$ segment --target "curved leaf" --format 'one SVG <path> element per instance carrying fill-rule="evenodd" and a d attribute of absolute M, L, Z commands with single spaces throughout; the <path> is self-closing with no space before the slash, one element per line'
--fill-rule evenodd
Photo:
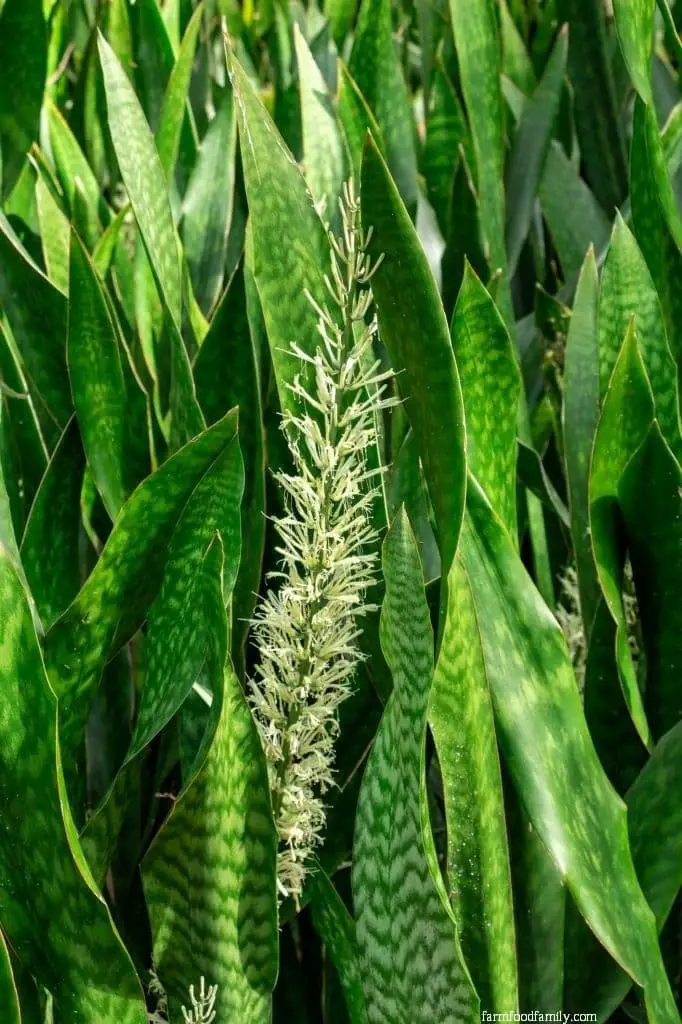
<path fill-rule="evenodd" d="M 581 612 L 586 635 L 588 635 L 595 615 L 599 594 L 590 535 L 589 512 L 589 475 L 591 454 L 599 416 L 599 344 L 598 321 L 599 285 L 594 249 L 590 249 L 585 259 L 578 283 L 566 343 L 564 374 L 563 430 L 568 442 L 565 447 L 565 458 L 571 522 L 571 532 L 578 576 Z"/>
<path fill-rule="evenodd" d="M 0 212 L 0 305 L 6 315 L 23 362 L 23 367 L 43 422 L 53 433 L 64 428 L 72 412 L 72 404 L 65 355 L 66 327 L 66 301 L 64 295 L 53 286 L 36 265 L 16 237 L 4 215 Z"/>
<path fill-rule="evenodd" d="M 372 280 L 381 337 L 388 350 L 404 400 L 404 406 L 419 446 L 426 480 L 435 510 L 444 576 L 448 571 L 456 550 L 464 503 L 465 465 L 464 413 L 459 381 L 447 324 L 436 284 L 414 228 L 376 145 L 369 139 L 363 158 L 361 202 L 364 229 L 374 228 L 369 249 L 373 261 L 383 257 Z"/>
<path fill-rule="evenodd" d="M 648 269 L 634 238 L 621 217 L 617 215 L 611 242 L 603 268 L 599 312 L 600 352 L 600 388 L 603 399 L 631 319 L 635 315 L 642 356 L 655 402 L 657 418 L 666 439 L 675 452 L 681 452 L 679 406 L 677 371 L 668 343 L 661 305 Z"/>
<path fill-rule="evenodd" d="M 226 595 L 231 596 L 239 564 L 240 534 L 240 506 L 244 483 L 244 467 L 236 436 L 196 486 L 174 531 L 169 546 L 160 588 L 148 616 L 146 656 L 147 660 L 146 678 L 139 699 L 137 722 L 126 760 L 131 760 L 167 723 L 181 706 L 200 671 L 207 647 L 205 597 L 202 590 L 202 565 L 215 534 L 220 533 L 225 552 L 224 583 Z"/>
<path fill-rule="evenodd" d="M 167 546 L 175 526 L 190 496 L 206 472 L 220 456 L 235 436 L 237 416 L 230 414 L 188 444 L 139 486 L 123 507 L 97 565 L 74 601 L 49 632 L 45 641 L 46 662 L 50 679 L 58 697 L 60 710 L 60 733 L 66 769 L 73 768 L 73 759 L 82 742 L 83 732 L 93 695 L 99 683 L 105 662 L 139 627 L 158 591 L 162 578 Z"/>
<path fill-rule="evenodd" d="M 650 733 L 629 642 L 622 590 L 624 556 L 616 512 L 621 479 L 633 455 L 644 440 L 655 415 L 653 398 L 637 342 L 637 333 L 631 323 L 612 375 L 595 438 L 589 484 L 591 538 L 600 585 L 616 626 L 616 657 L 621 686 L 631 718 L 644 744 L 650 746 Z"/>
<path fill-rule="evenodd" d="M 121 173 L 158 286 L 176 326 L 181 325 L 182 311 L 182 279 L 179 255 L 164 170 L 155 145 L 153 136 L 132 86 L 114 53 L 101 34 L 98 43 L 106 94 L 109 126 Z"/>
<path fill-rule="evenodd" d="M 17 179 L 30 147 L 38 133 L 40 114 L 47 73 L 48 35 L 42 0 L 5 0 L 0 16 L 0 149 L 2 153 L 1 191 L 4 196 L 9 194 Z"/>
<path fill-rule="evenodd" d="M 350 1024 L 367 1024 L 368 1020 L 364 997 L 354 921 L 337 892 L 331 880 L 318 864 L 307 880 L 306 888 L 311 897 L 311 909 L 314 926 L 323 942 L 336 969 L 344 996 Z"/>
<path fill-rule="evenodd" d="M 71 238 L 70 261 L 70 299 L 68 313 L 67 359 L 76 414 L 89 466 L 106 508 L 113 521 L 136 483 L 149 473 L 150 464 L 147 436 L 147 411 L 146 396 L 129 366 L 126 371 L 127 352 L 123 351 L 106 301 L 103 286 L 83 245 L 73 231 Z"/>
<path fill-rule="evenodd" d="M 490 0 L 450 0 L 451 21 L 453 26 L 463 94 L 469 121 L 476 164 L 476 183 L 480 206 L 480 225 L 487 248 L 491 273 L 501 271 L 500 292 L 500 307 L 505 320 L 510 327 L 513 319 L 504 232 L 505 218 L 505 202 L 503 186 L 504 162 L 504 126 L 501 86 L 501 49 L 495 6 Z"/>
<path fill-rule="evenodd" d="M 296 342 L 305 351 L 314 352 L 317 342 L 317 315 L 306 295 L 307 290 L 319 303 L 325 303 L 327 294 L 323 279 L 329 264 L 329 245 L 321 220 L 315 210 L 303 177 L 243 70 L 232 54 L 228 53 L 228 63 L 238 114 L 240 145 L 249 210 L 249 219 L 252 244 L 253 271 L 263 312 L 280 403 L 283 409 L 298 410 L 298 402 L 289 387 L 298 372 L 305 381 L 311 369 L 302 370 L 300 360 L 291 353 L 291 343 Z"/>
<path fill-rule="evenodd" d="M 53 452 L 32 506 L 21 545 L 21 555 L 28 582 L 43 626 L 47 630 L 66 609 L 78 592 L 81 581 L 79 559 L 80 522 L 81 516 L 80 500 L 85 466 L 85 456 L 75 416 L 69 423 Z"/>
<path fill-rule="evenodd" d="M 180 142 L 197 42 L 204 12 L 201 2 L 196 8 L 187 26 L 176 62 L 165 91 L 155 134 L 155 141 L 161 165 L 167 177 L 171 175 L 176 163 Z"/>
<path fill-rule="evenodd" d="M 641 887 L 655 915 L 659 931 L 666 921 L 682 883 L 682 806 L 677 796 L 677 785 L 682 769 L 682 722 L 663 737 L 644 768 L 626 794 L 630 843 Z M 601 1020 L 607 1020 L 622 1001 L 631 985 L 631 980 L 582 927 L 575 942 L 572 966 L 573 983 L 566 991 L 566 1008 L 578 1007 L 596 1012 Z"/>
<path fill-rule="evenodd" d="M 349 64 L 350 73 L 377 120 L 385 143 L 387 160 L 401 195 L 411 216 L 415 216 L 418 193 L 414 122 L 407 88 L 393 38 L 392 7 L 390 0 L 362 0 L 358 17 Z"/>
<path fill-rule="evenodd" d="M 208 611 L 214 643 L 209 662 L 214 704 L 220 709 L 216 731 L 204 762 L 177 801 L 147 854 L 142 867 L 144 887 L 152 925 L 154 959 L 168 997 L 171 1020 L 187 1000 L 187 987 L 201 977 L 218 986 L 217 1007 L 222 1019 L 267 1024 L 271 1021 L 271 995 L 277 975 L 278 951 L 276 877 L 277 838 L 271 811 L 266 764 L 254 723 L 238 681 L 229 663 L 225 667 L 226 627 L 221 586 L 215 586 Z"/>
<path fill-rule="evenodd" d="M 21 1024 L 21 1015 L 19 1003 L 19 998 L 15 982 L 8 948 L 2 931 L 0 931 L 0 1004 L 7 1015 L 5 1024 Z"/>
<path fill-rule="evenodd" d="M 436 1019 L 443 1024 L 478 1020 L 479 1004 L 460 951 L 456 927 L 445 895 L 420 810 L 428 697 L 433 667 L 433 639 L 417 547 L 405 513 L 401 509 L 384 542 L 383 561 L 386 589 L 381 621 L 382 646 L 395 682 L 364 775 L 358 806 L 353 857 L 353 877 L 358 943 L 368 1019 L 375 1024 L 432 1024 Z"/>
<path fill-rule="evenodd" d="M 516 536 L 517 526 L 516 464 L 517 460 L 516 430 L 518 406 L 522 382 L 515 352 L 506 327 L 492 299 L 470 266 L 466 264 L 464 276 L 451 324 L 452 341 L 460 379 L 465 412 L 468 465 L 512 536 Z M 491 381 L 495 382 L 494 391 L 490 386 Z"/>
<path fill-rule="evenodd" d="M 557 115 L 565 71 L 568 48 L 568 33 L 565 25 L 559 35 L 538 85 L 526 104 L 517 129 L 508 163 L 505 180 L 507 211 L 505 236 L 509 263 L 509 274 L 514 275 L 523 245 L 530 229 L 535 201 L 549 150 L 554 123 Z"/>
<path fill-rule="evenodd" d="M 13 840 L 0 846 L 0 918 L 13 950 L 53 996 L 54 1024 L 68 1024 L 75 1020 L 116 1020 L 124 1024 L 146 1024 L 147 1018 L 141 988 L 128 955 L 115 930 L 107 906 L 96 891 L 77 841 L 64 789 L 57 733 L 57 702 L 47 680 L 27 601 L 20 583 L 4 552 L 0 552 L 0 617 L 3 623 L 0 689 L 2 696 L 0 759 L 0 826 Z M 26 794 L 34 791 L 41 796 L 27 815 Z"/>
<path fill-rule="evenodd" d="M 297 24 L 294 28 L 294 38 L 298 68 L 303 141 L 303 155 L 305 176 L 316 204 L 323 209 L 323 217 L 338 231 L 340 224 L 340 218 L 338 202 L 344 182 L 348 176 L 343 142 L 329 92 L 323 77 Z"/>
<path fill-rule="evenodd" d="M 637 881 L 628 841 L 625 808 L 609 784 L 592 745 L 563 637 L 527 574 L 513 544 L 471 477 L 468 492 L 469 521 L 462 534 L 462 558 L 470 578 L 502 751 L 517 790 L 534 827 L 553 858 L 583 916 L 601 942 L 643 988 L 650 1021 L 675 1021 L 677 1014 L 658 945 L 654 919 Z"/>
<path fill-rule="evenodd" d="M 653 95 L 651 81 L 651 68 L 653 52 L 653 19 L 656 0 L 613 0 L 613 10 L 618 37 L 624 59 L 634 86 L 644 102 L 653 104 Z"/>

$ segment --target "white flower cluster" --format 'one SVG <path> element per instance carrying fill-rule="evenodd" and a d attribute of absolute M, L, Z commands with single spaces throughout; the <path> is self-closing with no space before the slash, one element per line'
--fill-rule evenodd
<path fill-rule="evenodd" d="M 308 297 L 319 316 L 320 343 L 313 357 L 293 343 L 294 356 L 313 368 L 308 390 L 298 376 L 291 387 L 302 412 L 283 414 L 283 424 L 296 472 L 276 476 L 284 494 L 286 513 L 274 522 L 280 539 L 281 571 L 269 574 L 269 587 L 252 623 L 260 660 L 251 687 L 250 700 L 268 762 L 274 815 L 279 836 L 278 883 L 281 896 L 300 896 L 310 854 L 320 842 L 326 816 L 322 796 L 333 782 L 334 741 L 338 731 L 337 708 L 351 691 L 354 672 L 363 657 L 358 647 L 358 618 L 371 609 L 364 599 L 376 576 L 376 532 L 371 522 L 377 470 L 369 469 L 368 452 L 377 443 L 376 414 L 396 400 L 384 395 L 391 372 L 382 372 L 372 352 L 377 320 L 367 320 L 373 298 L 368 284 L 374 271 L 366 251 L 371 237 L 360 229 L 358 203 L 349 182 L 342 198 L 343 237 L 338 241 L 330 231 L 331 272 L 325 281 L 336 310 L 334 314 Z"/>

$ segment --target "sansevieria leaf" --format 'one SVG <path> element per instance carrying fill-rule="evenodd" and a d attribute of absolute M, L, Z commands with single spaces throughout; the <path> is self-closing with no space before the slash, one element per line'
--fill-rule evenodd
<path fill-rule="evenodd" d="M 561 632 L 528 576 L 512 542 L 471 476 L 467 502 L 469 514 L 462 537 L 462 558 L 470 579 L 493 701 L 500 745 L 517 791 L 532 824 L 558 868 L 583 916 L 599 939 L 643 989 L 650 1021 L 676 1021 L 678 1016 L 659 949 L 654 918 L 637 881 L 628 841 L 625 807 L 606 779 L 588 732 L 579 695 Z"/>
<path fill-rule="evenodd" d="M 206 610 L 213 638 L 207 661 L 207 674 L 212 684 L 214 709 L 219 716 L 212 742 L 203 762 L 176 802 L 143 862 L 143 881 L 153 929 L 155 962 L 168 997 L 170 1014 L 175 1018 L 186 1001 L 188 985 L 201 976 L 218 987 L 217 1006 L 222 1019 L 267 1024 L 271 1021 L 271 995 L 277 975 L 278 948 L 276 884 L 275 880 L 277 839 L 271 812 L 265 761 L 256 729 L 237 678 L 226 655 L 227 642 L 223 592 L 218 575 Z M 212 557 L 201 571 L 221 571 L 220 560 Z"/>
<path fill-rule="evenodd" d="M 168 543 L 175 525 L 195 487 L 233 439 L 236 431 L 236 415 L 232 413 L 188 444 L 140 485 L 123 507 L 97 565 L 69 608 L 54 625 L 46 638 L 46 660 L 49 676 L 60 703 L 60 734 L 66 765 L 73 769 L 73 760 L 82 742 L 83 731 L 92 699 L 109 656 L 132 635 L 144 619 L 161 583 Z"/>
<path fill-rule="evenodd" d="M 0 1004 L 3 1008 L 3 1012 L 7 1014 L 7 1024 L 21 1024 L 21 1018 L 18 994 L 14 977 L 8 948 L 3 934 L 0 930 Z"/>
<path fill-rule="evenodd" d="M 392 23 L 393 14 L 390 0 L 362 0 L 349 65 L 350 72 L 378 122 L 386 147 L 387 161 L 404 202 L 411 215 L 416 213 L 417 195 L 415 137 L 411 110 L 403 72 L 395 47 Z"/>
<path fill-rule="evenodd" d="M 21 584 L 3 549 L 0 553 L 0 615 L 3 625 L 0 665 L 1 713 L 0 827 L 12 839 L 0 846 L 0 922 L 17 957 L 53 996 L 54 1024 L 70 1024 L 75 1020 L 117 1019 L 122 1024 L 146 1024 L 147 1018 L 140 984 L 103 899 L 95 889 L 78 843 L 65 792 L 57 730 L 57 702 L 47 679 L 28 603 Z M 37 795 L 31 814 L 26 814 L 26 794 L 34 790 Z"/>
<path fill-rule="evenodd" d="M 388 350 L 420 452 L 427 484 L 435 510 L 444 574 L 448 571 L 456 549 L 463 508 L 465 483 L 464 421 L 461 391 L 447 323 L 436 284 L 415 230 L 386 165 L 373 141 L 369 139 L 364 150 L 361 193 L 363 228 L 373 230 L 369 251 L 374 261 L 382 259 L 372 280 L 381 337 Z"/>
<path fill-rule="evenodd" d="M 308 372 L 290 350 L 292 341 L 313 355 L 317 344 L 317 315 L 306 294 L 307 290 L 319 303 L 325 303 L 327 293 L 322 279 L 329 267 L 329 247 L 322 222 L 314 207 L 304 178 L 236 58 L 228 52 L 229 69 L 238 113 L 240 145 L 250 217 L 253 270 L 265 322 L 280 403 L 284 409 L 297 410 L 297 399 L 289 388 L 298 372 L 304 380 Z M 277 188 L 265 187 L 265 181 L 277 182 Z"/>
<path fill-rule="evenodd" d="M 633 722 L 644 744 L 650 746 L 650 732 L 629 641 L 623 595 L 624 552 L 619 525 L 618 498 L 622 477 L 635 453 L 645 439 L 655 415 L 653 398 L 638 345 L 638 335 L 633 322 L 628 330 L 612 375 L 595 439 L 589 480 L 590 532 L 600 585 L 616 626 L 616 658 L 623 695 Z"/>
<path fill-rule="evenodd" d="M 395 681 L 364 776 L 357 812 L 353 859 L 353 886 L 362 975 L 368 1019 L 373 1024 L 431 1024 L 435 1019 L 444 1024 L 478 1020 L 479 1003 L 460 951 L 456 928 L 432 850 L 433 841 L 420 814 L 427 706 L 433 666 L 433 639 L 417 547 L 406 514 L 401 510 L 391 526 L 382 553 L 387 592 L 382 608 L 381 633 L 383 650 Z"/>
<path fill-rule="evenodd" d="M 448 884 L 465 960 L 484 1008 L 501 1012 L 518 1006 L 518 991 L 514 915 L 501 774 L 490 693 L 469 578 L 459 558 L 455 558 L 441 591 L 442 632 L 432 687 L 429 716 L 442 774 L 448 845 Z M 521 379 L 508 332 L 489 294 L 467 265 L 452 323 L 453 345 L 458 364 L 467 419 L 467 451 L 469 464 L 514 537 L 516 530 L 516 428 Z M 486 381 L 493 377 L 499 383 L 494 404 L 486 392 Z"/>

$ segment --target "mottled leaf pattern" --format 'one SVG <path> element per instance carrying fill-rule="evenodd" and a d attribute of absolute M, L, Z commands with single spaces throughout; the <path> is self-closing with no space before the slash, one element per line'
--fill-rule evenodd
<path fill-rule="evenodd" d="M 419 810 L 428 696 L 433 666 L 433 641 L 416 543 L 403 510 L 394 521 L 384 546 L 383 560 L 386 588 L 381 625 L 382 646 L 393 675 L 394 689 L 384 713 L 364 777 L 358 805 L 353 862 L 353 880 L 359 949 L 368 1020 L 372 1024 L 440 1021 L 445 1024 L 478 1019 L 478 1001 L 462 959 L 453 918 L 431 869 Z"/>
<path fill-rule="evenodd" d="M 435 283 L 419 240 L 382 157 L 373 142 L 369 141 L 364 152 L 362 176 L 362 215 L 365 228 L 374 227 L 369 251 L 374 260 L 384 257 L 373 278 L 373 288 L 382 340 L 387 347 L 405 399 L 404 407 L 412 425 L 419 448 L 427 484 L 435 508 L 444 573 L 448 571 L 455 552 L 463 508 L 465 459 L 462 396 L 446 320 Z"/>
<path fill-rule="evenodd" d="M 60 734 L 66 766 L 78 750 L 91 701 L 115 641 L 119 646 L 131 636 L 143 620 L 161 584 L 167 546 L 175 525 L 190 495 L 203 476 L 234 437 L 237 417 L 229 415 L 180 451 L 136 490 L 122 510 L 107 544 L 93 572 L 69 608 L 51 629 L 46 639 L 46 660 L 49 676 L 58 698 L 60 709 Z"/>
<path fill-rule="evenodd" d="M 266 768 L 258 736 L 238 681 L 229 663 L 225 667 L 226 631 L 222 591 L 218 583 L 208 608 L 215 648 L 209 655 L 214 702 L 221 708 L 216 733 L 203 763 L 176 803 L 145 858 L 142 871 L 154 936 L 154 958 L 168 996 L 171 1019 L 176 1019 L 192 980 L 204 976 L 218 986 L 217 1007 L 222 1019 L 267 1024 L 271 1019 L 270 999 L 277 972 L 277 913 L 275 874 L 277 840 L 270 807 Z"/>
<path fill-rule="evenodd" d="M 467 494 L 471 523 L 463 532 L 463 560 L 470 578 L 494 706 L 500 744 L 514 782 L 534 826 L 566 882 L 579 909 L 596 935 L 642 986 L 650 1021 L 676 1020 L 677 1014 L 658 946 L 654 918 L 639 887 L 628 842 L 625 807 L 610 786 L 598 760 L 586 726 L 578 692 L 560 631 L 530 580 L 507 534 L 472 480 Z M 541 714 L 547 727 L 535 729 L 536 715 Z M 554 770 L 558 759 L 565 769 L 560 773 Z"/>
<path fill-rule="evenodd" d="M 64 790 L 57 731 L 57 703 L 47 680 L 28 605 L 20 581 L 4 553 L 0 551 L 0 610 L 4 629 L 0 643 L 0 687 L 4 696 L 0 716 L 1 747 L 0 798 L 0 825 L 4 833 L 11 831 L 13 841 L 0 847 L 0 918 L 13 950 L 53 995 L 55 1024 L 70 1024 L 75 1020 L 117 1019 L 122 1024 L 147 1024 L 141 989 L 131 962 L 115 930 L 106 905 L 95 890 L 79 847 Z M 35 799 L 32 814 L 26 814 L 26 798 L 32 791 Z"/>

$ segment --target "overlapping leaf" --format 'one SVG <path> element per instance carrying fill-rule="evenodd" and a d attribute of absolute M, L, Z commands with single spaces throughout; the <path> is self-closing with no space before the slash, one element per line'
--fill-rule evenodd
<path fill-rule="evenodd" d="M 461 391 L 446 320 L 435 281 L 408 214 L 376 145 L 370 141 L 365 148 L 362 175 L 362 215 L 364 228 L 374 227 L 369 251 L 374 261 L 383 258 L 372 280 L 382 340 L 387 347 L 405 400 L 404 407 L 412 425 L 419 448 L 427 484 L 435 510 L 444 574 L 448 571 L 456 549 L 464 501 L 464 424 Z"/>
<path fill-rule="evenodd" d="M 353 860 L 353 886 L 362 975 L 368 1019 L 375 1024 L 404 1024 L 437 1020 L 445 1024 L 478 1018 L 478 1001 L 460 951 L 456 929 L 432 849 L 432 840 L 420 812 L 427 704 L 433 665 L 433 638 L 417 549 L 405 512 L 398 513 L 384 544 L 383 564 L 386 586 L 381 625 L 382 645 L 393 676 L 394 689 L 384 714 L 364 777 L 358 805 Z"/>
<path fill-rule="evenodd" d="M 107 907 L 95 889 L 79 846 L 64 789 L 57 732 L 57 704 L 47 679 L 29 608 L 20 582 L 5 553 L 0 552 L 0 602 L 3 627 L 0 664 L 2 754 L 0 824 L 12 840 L 0 849 L 0 920 L 16 955 L 53 995 L 54 1024 L 66 1024 L 79 1019 L 115 1019 L 124 1024 L 146 1024 L 147 1019 L 142 992 L 131 961 L 116 932 Z M 32 813 L 26 814 L 27 794 L 34 793 Z"/>

